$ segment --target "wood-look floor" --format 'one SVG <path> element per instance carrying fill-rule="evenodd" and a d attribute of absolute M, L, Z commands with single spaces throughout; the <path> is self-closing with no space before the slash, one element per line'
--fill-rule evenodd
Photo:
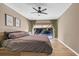
<path fill-rule="evenodd" d="M 55 40 L 51 40 L 52 48 L 53 46 L 53 51 L 51 55 L 48 56 L 77 56 L 75 54 L 63 45 L 57 40 L 53 39 Z M 34 56 L 34 55 L 37 56 L 37 53 L 33 53 L 29 52 L 31 53 L 27 52 L 11 52 L 9 51 L 4 48 L 0 48 L 0 56 L 31 56 L 29 55 Z M 39 56 L 44 56 L 45 54 L 44 53 L 40 54 L 42 53 L 39 53 Z"/>
<path fill-rule="evenodd" d="M 67 48 L 57 40 L 52 40 L 51 42 L 53 49 L 53 51 L 51 55 L 56 56 L 76 56 L 76 54 L 75 54 L 70 50 Z"/>

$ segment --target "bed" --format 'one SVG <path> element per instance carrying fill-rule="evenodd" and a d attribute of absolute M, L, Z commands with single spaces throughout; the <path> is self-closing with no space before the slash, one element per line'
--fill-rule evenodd
<path fill-rule="evenodd" d="M 2 46 L 6 48 L 11 51 L 25 52 L 31 52 L 42 53 L 46 53 L 47 55 L 51 54 L 53 49 L 52 48 L 50 41 L 47 36 L 43 35 L 35 35 L 37 34 L 33 35 L 30 35 L 25 32 L 21 31 L 16 31 L 18 32 L 7 32 L 9 33 L 5 35 L 8 37 L 8 38 L 2 42 Z"/>

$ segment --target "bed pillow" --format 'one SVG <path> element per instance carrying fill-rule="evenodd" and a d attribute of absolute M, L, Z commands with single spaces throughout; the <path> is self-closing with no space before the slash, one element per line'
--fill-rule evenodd
<path fill-rule="evenodd" d="M 30 34 L 28 32 L 20 31 L 18 32 L 10 32 L 8 35 L 8 39 L 13 39 L 22 37 L 27 36 Z"/>
<path fill-rule="evenodd" d="M 4 32 L 4 33 L 6 37 L 6 39 L 9 39 L 9 34 L 12 33 L 17 33 L 22 31 L 13 31 L 11 32 Z"/>

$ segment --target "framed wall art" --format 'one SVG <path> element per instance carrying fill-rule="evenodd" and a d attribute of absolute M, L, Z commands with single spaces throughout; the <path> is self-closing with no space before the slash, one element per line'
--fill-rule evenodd
<path fill-rule="evenodd" d="M 16 27 L 20 27 L 21 25 L 21 20 L 18 18 L 16 18 L 16 24 L 15 22 L 16 26 Z"/>
<path fill-rule="evenodd" d="M 13 26 L 13 21 L 14 17 L 10 15 L 5 14 L 5 25 L 9 26 Z"/>

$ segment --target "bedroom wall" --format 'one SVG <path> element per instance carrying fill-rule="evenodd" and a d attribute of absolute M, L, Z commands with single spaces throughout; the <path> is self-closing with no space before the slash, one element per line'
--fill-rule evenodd
<path fill-rule="evenodd" d="M 55 38 L 58 38 L 58 20 L 51 20 L 51 23 L 52 25 L 55 29 Z"/>
<path fill-rule="evenodd" d="M 58 23 L 58 39 L 62 41 L 71 48 L 78 53 L 79 53 L 79 4 L 75 3 L 77 4 L 72 4 L 66 12 L 59 18 Z"/>
<path fill-rule="evenodd" d="M 18 30 L 25 31 L 29 31 L 29 25 L 28 27 L 29 23 L 29 20 L 18 13 L 12 9 L 3 4 L 0 3 L 0 32 L 9 31 L 14 31 Z M 5 26 L 5 14 L 11 15 L 11 16 L 19 18 L 21 21 L 21 26 L 20 27 L 10 26 Z"/>
<path fill-rule="evenodd" d="M 32 29 L 36 22 L 36 20 L 30 20 L 29 29 L 30 32 L 32 32 Z"/>

